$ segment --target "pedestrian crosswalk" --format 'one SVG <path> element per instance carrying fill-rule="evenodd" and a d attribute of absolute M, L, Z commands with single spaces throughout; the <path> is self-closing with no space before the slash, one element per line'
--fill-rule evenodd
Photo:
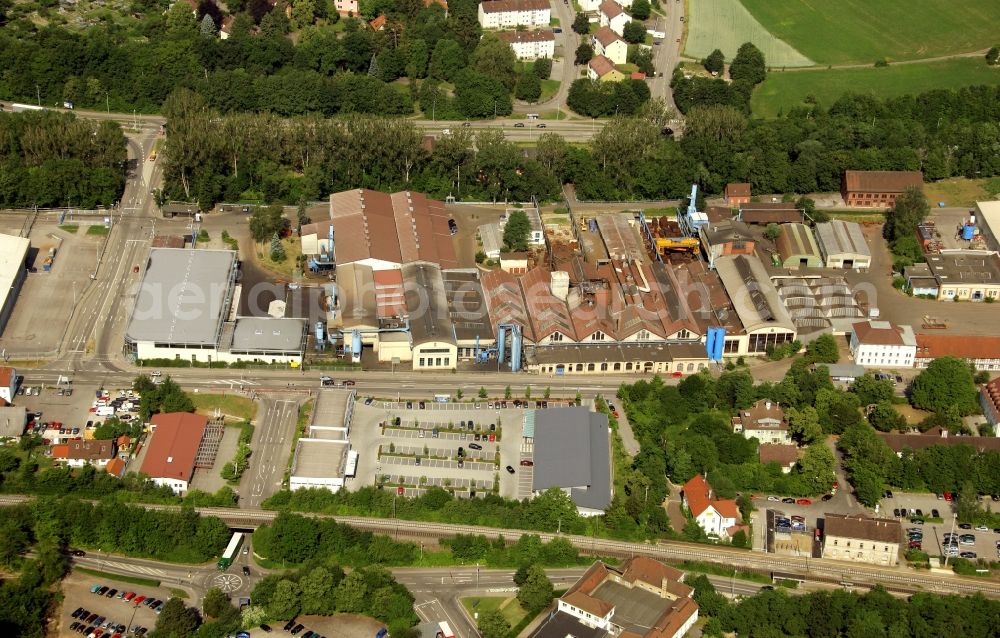
<path fill-rule="evenodd" d="M 167 576 L 166 572 L 157 568 L 127 563 L 123 563 L 114 561 L 102 561 L 102 566 L 121 572 L 128 573 L 136 573 L 163 578 Z"/>
<path fill-rule="evenodd" d="M 217 385 L 242 386 L 256 386 L 261 384 L 259 382 L 243 379 L 217 379 L 215 380 L 206 380 L 206 383 Z"/>

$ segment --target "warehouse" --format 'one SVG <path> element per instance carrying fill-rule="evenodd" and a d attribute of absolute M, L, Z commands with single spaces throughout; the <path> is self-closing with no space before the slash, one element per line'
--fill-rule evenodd
<path fill-rule="evenodd" d="M 994 251 L 1000 251 L 1000 201 L 975 202 L 975 212 L 979 230 L 988 248 Z"/>
<path fill-rule="evenodd" d="M 610 453 L 609 422 L 607 414 L 594 412 L 582 407 L 564 407 L 533 412 L 533 433 L 526 427 L 525 435 L 533 434 L 534 466 L 532 477 L 532 493 L 537 496 L 549 488 L 556 487 L 568 493 L 582 516 L 595 516 L 603 514 L 610 504 L 612 495 L 612 469 Z"/>
<path fill-rule="evenodd" d="M 763 354 L 772 348 L 794 341 L 797 335 L 796 326 L 783 304 L 779 295 L 759 260 L 751 255 L 722 256 L 716 260 L 716 268 L 739 324 L 739 332 L 727 331 L 725 338 L 725 353 L 729 355 L 748 354 Z"/>
<path fill-rule="evenodd" d="M 826 268 L 866 269 L 870 266 L 871 258 L 871 253 L 863 234 L 861 227 L 858 223 L 835 220 L 831 222 L 816 224 L 816 235 L 819 247 Z"/>
<path fill-rule="evenodd" d="M 789 223 L 780 225 L 781 233 L 775 242 L 781 261 L 781 265 L 786 268 L 823 267 L 823 257 L 810 229 L 806 225 L 799 223 Z"/>
<path fill-rule="evenodd" d="M 222 250 L 151 248 L 125 336 L 124 353 L 133 359 L 181 359 L 205 363 L 215 361 L 301 364 L 306 338 L 306 321 L 301 319 L 236 317 L 238 260 L 235 251 Z"/>
<path fill-rule="evenodd" d="M 25 238 L 0 233 L 0 335 L 2 335 L 7 322 L 12 313 L 17 298 L 26 277 L 26 261 L 31 242 Z"/>

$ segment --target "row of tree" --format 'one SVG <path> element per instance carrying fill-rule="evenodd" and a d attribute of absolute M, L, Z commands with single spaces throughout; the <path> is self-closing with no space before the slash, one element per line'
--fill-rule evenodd
<path fill-rule="evenodd" d="M 1000 602 L 986 598 L 979 594 L 970 597 L 917 593 L 907 598 L 896 597 L 878 586 L 864 594 L 840 589 L 790 595 L 780 590 L 770 590 L 732 602 L 717 591 L 703 574 L 685 581 L 694 588 L 694 600 L 698 603 L 700 615 L 709 617 L 702 629 L 704 635 L 714 638 L 726 635 L 753 636 L 766 638 L 782 636 L 800 638 L 895 638 L 958 635 L 968 638 L 986 638 L 996 634 L 996 623 L 1000 618 Z"/>
<path fill-rule="evenodd" d="M 118 123 L 106 121 L 100 122 L 76 119 L 70 115 L 47 112 L 4 113 L 0 114 L 0 207 L 48 207 L 70 205 L 86 208 L 94 208 L 99 205 L 110 206 L 119 200 L 124 185 L 126 152 L 124 136 Z"/>
<path fill-rule="evenodd" d="M 442 544 L 448 546 L 454 559 L 464 564 L 478 563 L 493 567 L 511 567 L 522 568 L 534 564 L 556 567 L 572 566 L 587 563 L 590 559 L 582 559 L 578 551 L 569 541 L 562 537 L 556 538 L 544 544 L 537 535 L 525 534 L 514 543 L 509 545 L 501 535 L 491 541 L 484 535 L 459 535 L 452 539 L 443 539 Z"/>

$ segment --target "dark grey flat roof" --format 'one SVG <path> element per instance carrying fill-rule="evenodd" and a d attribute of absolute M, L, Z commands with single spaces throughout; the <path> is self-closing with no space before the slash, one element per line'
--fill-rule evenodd
<path fill-rule="evenodd" d="M 492 339 L 494 334 L 480 281 L 476 270 L 470 269 L 441 270 L 448 307 L 448 313 L 454 328 L 456 340 L 471 340 L 477 337 L 484 340 Z"/>
<path fill-rule="evenodd" d="M 302 351 L 307 320 L 290 318 L 250 317 L 240 317 L 236 322 L 232 346 L 232 350 L 264 350 L 278 352 Z"/>
<path fill-rule="evenodd" d="M 611 478 L 609 430 L 608 419 L 605 414 L 593 412 L 583 407 L 568 407 L 535 411 L 533 491 L 542 491 L 552 487 L 568 488 L 573 501 L 579 506 L 591 509 L 604 510 L 609 506 L 611 499 Z"/>
<path fill-rule="evenodd" d="M 404 289 L 404 298 L 409 320 L 411 339 L 414 347 L 430 341 L 455 343 L 455 333 L 453 325 L 448 315 L 448 306 L 442 274 L 439 266 L 425 262 L 413 262 L 401 266 Z"/>
<path fill-rule="evenodd" d="M 230 298 L 237 253 L 227 250 L 153 248 L 150 252 L 126 336 L 133 341 L 215 345 L 227 311 L 226 300 Z"/>
<path fill-rule="evenodd" d="M 563 612 L 556 611 L 548 616 L 528 638 L 565 638 L 569 637 L 578 638 L 601 638 L 607 634 L 603 629 L 589 627 L 581 623 L 575 618 Z"/>

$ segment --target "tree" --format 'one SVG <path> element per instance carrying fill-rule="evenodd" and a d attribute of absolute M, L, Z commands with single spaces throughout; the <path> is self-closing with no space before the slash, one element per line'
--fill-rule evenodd
<path fill-rule="evenodd" d="M 205 615 L 211 618 L 219 618 L 233 609 L 229 596 L 216 587 L 212 587 L 206 593 L 202 605 Z"/>
<path fill-rule="evenodd" d="M 744 81 L 753 86 L 762 83 L 766 76 L 766 63 L 762 52 L 752 43 L 748 42 L 741 45 L 731 63 L 729 73 L 732 81 Z"/>
<path fill-rule="evenodd" d="M 922 190 L 916 187 L 910 187 L 896 199 L 893 207 L 886 213 L 883 234 L 885 238 L 891 241 L 907 236 L 912 236 L 916 231 L 917 226 L 926 218 L 930 211 L 930 207 Z"/>
<path fill-rule="evenodd" d="M 589 31 L 589 19 L 585 13 L 577 13 L 572 24 L 572 30 L 580 35 L 586 35 Z"/>
<path fill-rule="evenodd" d="M 895 429 L 902 430 L 906 425 L 906 420 L 895 408 L 891 402 L 887 401 L 879 401 L 871 410 L 868 414 L 868 419 L 872 426 L 878 430 L 884 432 L 888 432 Z"/>
<path fill-rule="evenodd" d="M 551 75 L 552 67 L 553 62 L 551 58 L 537 58 L 532 64 L 532 72 L 541 80 L 549 79 Z"/>
<path fill-rule="evenodd" d="M 594 51 L 593 46 L 585 42 L 578 46 L 575 52 L 575 64 L 580 65 L 588 64 L 594 55 Z"/>
<path fill-rule="evenodd" d="M 488 394 L 487 389 L 486 391 L 485 387 L 480 387 L 479 391 L 478 392 L 478 397 L 481 398 L 487 398 Z"/>
<path fill-rule="evenodd" d="M 255 242 L 262 243 L 284 230 L 285 222 L 281 206 L 270 206 L 268 207 L 258 207 L 251 215 L 249 222 L 249 228 L 251 235 Z"/>
<path fill-rule="evenodd" d="M 437 42 L 431 56 L 428 75 L 441 80 L 452 81 L 465 66 L 465 56 L 461 47 L 457 42 L 451 39 L 443 38 Z"/>
<path fill-rule="evenodd" d="M 796 466 L 798 474 L 811 493 L 816 494 L 826 492 L 832 484 L 835 478 L 835 470 L 836 462 L 832 451 L 821 441 L 808 447 Z"/>
<path fill-rule="evenodd" d="M 650 77 L 654 75 L 655 71 L 653 60 L 653 54 L 651 49 L 642 47 L 631 47 L 627 56 L 627 61 L 636 65 L 639 71 Z"/>
<path fill-rule="evenodd" d="M 271 261 L 279 263 L 285 261 L 286 257 L 286 253 L 280 238 L 276 232 L 272 237 L 270 248 L 270 257 Z"/>
<path fill-rule="evenodd" d="M 1000 45 L 995 45 L 988 50 L 985 57 L 986 60 L 989 65 L 996 65 L 1000 64 Z"/>
<path fill-rule="evenodd" d="M 501 611 L 497 610 L 490 610 L 479 613 L 479 618 L 477 622 L 477 627 L 482 638 L 506 638 L 511 629 L 511 625 L 506 619 Z"/>
<path fill-rule="evenodd" d="M 512 392 L 511 388 L 508 384 L 505 388 L 504 393 L 504 398 L 509 400 L 512 396 Z"/>
<path fill-rule="evenodd" d="M 301 591 L 298 584 L 288 579 L 283 579 L 278 582 L 268 608 L 270 617 L 283 620 L 293 618 L 301 612 Z"/>
<path fill-rule="evenodd" d="M 293 30 L 298 31 L 308 26 L 312 25 L 316 18 L 317 8 L 316 4 L 314 0 L 295 0 L 292 5 L 291 26 Z"/>
<path fill-rule="evenodd" d="M 974 483 L 970 480 L 965 480 L 961 485 L 957 496 L 956 511 L 959 520 L 965 522 L 973 522 L 982 511 L 980 505 L 977 492 Z"/>
<path fill-rule="evenodd" d="M 724 69 L 725 59 L 724 54 L 718 49 L 714 49 L 703 61 L 703 65 L 706 70 L 714 74 L 721 74 Z"/>
<path fill-rule="evenodd" d="M 503 235 L 503 243 L 506 250 L 515 252 L 527 250 L 531 228 L 529 219 L 526 213 L 520 210 L 515 210 L 510 214 L 505 225 Z"/>
<path fill-rule="evenodd" d="M 319 614 L 326 615 L 331 614 L 336 610 L 333 601 L 333 592 L 336 585 L 333 574 L 324 567 L 320 566 L 312 569 L 299 580 L 299 585 L 301 589 L 301 596 L 302 612 L 306 614 Z"/>
<path fill-rule="evenodd" d="M 641 22 L 633 20 L 625 24 L 623 31 L 622 38 L 627 42 L 631 44 L 637 44 L 645 41 L 646 32 L 645 25 Z"/>
<path fill-rule="evenodd" d="M 973 379 L 972 369 L 966 361 L 955 357 L 948 356 L 935 359 L 912 382 L 910 398 L 914 407 L 940 412 L 944 412 L 951 409 L 963 416 L 979 413 L 978 394 Z"/>
<path fill-rule="evenodd" d="M 825 333 L 813 340 L 808 346 L 806 360 L 813 363 L 838 363 L 840 355 L 839 350 L 836 340 L 831 334 Z"/>
<path fill-rule="evenodd" d="M 200 32 L 202 36 L 213 37 L 217 34 L 217 27 L 211 15 L 207 13 L 203 16 L 200 26 Z"/>
<path fill-rule="evenodd" d="M 523 607 L 531 613 L 537 614 L 550 604 L 554 596 L 554 588 L 541 566 L 536 564 L 529 567 L 524 584 L 519 587 L 517 598 Z"/>
<path fill-rule="evenodd" d="M 630 9 L 631 16 L 637 20 L 645 20 L 649 18 L 651 11 L 649 0 L 634 0 L 634 1 Z"/>
<path fill-rule="evenodd" d="M 866 373 L 860 377 L 856 378 L 851 387 L 851 392 L 857 396 L 861 405 L 864 406 L 875 404 L 881 402 L 890 402 L 894 393 L 894 387 L 891 381 L 884 379 L 880 379 L 876 380 L 872 374 Z"/>
<path fill-rule="evenodd" d="M 532 71 L 519 74 L 515 90 L 515 97 L 520 100 L 531 102 L 537 102 L 541 95 L 541 82 L 538 76 Z"/>
<path fill-rule="evenodd" d="M 768 223 L 765 228 L 764 235 L 767 239 L 773 242 L 777 240 L 781 236 L 782 232 L 781 228 L 778 224 L 774 223 Z"/>
<path fill-rule="evenodd" d="M 787 411 L 787 416 L 789 423 L 789 429 L 793 437 L 801 443 L 808 444 L 813 442 L 821 438 L 823 434 L 822 428 L 819 422 L 819 417 L 816 409 L 811 406 L 805 406 L 800 409 L 790 408 Z"/>
<path fill-rule="evenodd" d="M 508 90 L 513 89 L 517 81 L 517 73 L 516 68 L 517 60 L 513 50 L 509 44 L 501 40 L 494 33 L 486 33 L 470 56 L 469 67 L 477 72 L 500 80 Z"/>
<path fill-rule="evenodd" d="M 192 608 L 186 608 L 182 600 L 176 597 L 172 597 L 166 603 L 156 621 L 154 635 L 158 638 L 188 638 L 193 635 L 200 623 L 196 610 Z"/>

